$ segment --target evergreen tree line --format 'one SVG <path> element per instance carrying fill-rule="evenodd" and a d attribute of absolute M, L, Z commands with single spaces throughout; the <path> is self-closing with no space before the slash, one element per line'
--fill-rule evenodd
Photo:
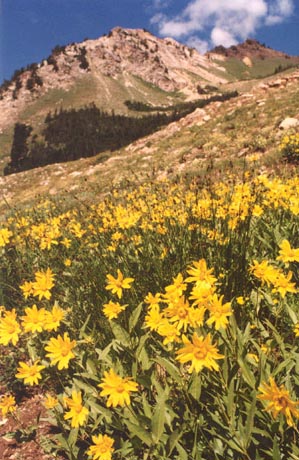
<path fill-rule="evenodd" d="M 184 117 L 186 113 L 190 113 L 197 108 L 202 108 L 211 103 L 217 101 L 224 101 L 234 97 L 238 96 L 238 91 L 234 91 L 221 94 L 217 94 L 204 99 L 198 99 L 194 101 L 186 102 L 182 102 L 174 105 L 166 106 L 154 106 L 143 102 L 126 100 L 125 105 L 131 110 L 142 112 L 170 112 L 176 111 L 182 113 Z M 214 90 L 216 88 L 210 87 Z"/>
<path fill-rule="evenodd" d="M 92 156 L 105 151 L 114 151 L 142 137 L 152 133 L 161 127 L 179 119 L 200 106 L 193 102 L 175 106 L 170 113 L 158 112 L 139 118 L 131 116 L 119 115 L 101 110 L 94 104 L 77 109 L 66 110 L 62 108 L 54 113 L 49 112 L 44 121 L 45 127 L 40 134 L 34 133 L 32 126 L 21 123 L 15 123 L 13 139 L 10 155 L 11 160 L 4 170 L 5 175 L 55 163 L 71 161 L 79 158 Z M 201 107 L 214 100 L 224 100 L 236 95 L 236 93 L 229 93 L 229 95 L 216 96 L 200 102 Z"/>
<path fill-rule="evenodd" d="M 49 113 L 45 120 L 45 127 L 40 135 L 34 134 L 32 126 L 21 123 L 15 123 L 13 139 L 10 155 L 11 159 L 10 163 L 5 167 L 4 174 L 8 175 L 12 173 L 22 171 L 49 164 L 74 160 L 79 158 L 93 156 L 100 152 L 119 149 L 137 139 L 153 132 L 162 126 L 177 119 L 178 114 L 167 115 L 163 114 L 150 115 L 142 118 L 130 117 L 102 111 L 93 104 L 79 109 L 61 110 L 53 114 Z"/>

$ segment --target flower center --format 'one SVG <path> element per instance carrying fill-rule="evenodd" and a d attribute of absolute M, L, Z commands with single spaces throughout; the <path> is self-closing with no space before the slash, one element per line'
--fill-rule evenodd
<path fill-rule="evenodd" d="M 278 404 L 284 408 L 288 407 L 288 403 L 287 399 L 283 396 L 279 397 L 277 399 Z"/>
<path fill-rule="evenodd" d="M 8 330 L 8 334 L 12 334 L 16 332 L 16 325 L 14 324 L 9 324 L 7 330 Z"/>
<path fill-rule="evenodd" d="M 116 388 L 117 393 L 122 393 L 124 391 L 124 387 L 123 383 L 120 383 Z"/>
<path fill-rule="evenodd" d="M 205 348 L 196 348 L 194 352 L 194 355 L 196 359 L 200 360 L 205 359 L 205 358 L 207 355 L 207 349 Z"/>
<path fill-rule="evenodd" d="M 178 313 L 178 317 L 180 318 L 184 318 L 188 315 L 187 314 L 186 308 L 185 310 L 182 306 L 180 309 L 179 307 Z"/>
<path fill-rule="evenodd" d="M 65 345 L 61 347 L 61 354 L 63 357 L 67 356 L 70 351 L 70 348 L 66 345 Z"/>

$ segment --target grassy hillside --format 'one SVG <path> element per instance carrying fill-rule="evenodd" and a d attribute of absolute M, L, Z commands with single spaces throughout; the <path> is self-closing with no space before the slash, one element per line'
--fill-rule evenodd
<path fill-rule="evenodd" d="M 257 167 L 271 169 L 288 167 L 280 162 L 281 156 L 279 150 L 280 140 L 283 134 L 278 127 L 283 118 L 299 115 L 299 91 L 296 81 L 282 88 L 260 89 L 251 82 L 251 93 L 247 93 L 224 103 L 214 103 L 206 107 L 204 113 L 190 114 L 187 118 L 114 153 L 105 152 L 93 158 L 55 165 L 1 178 L 2 200 L 0 205 L 3 212 L 7 207 L 4 197 L 11 207 L 32 200 L 38 194 L 55 194 L 67 189 L 77 196 L 92 196 L 95 188 L 101 193 L 107 191 L 111 185 L 124 183 L 128 180 L 137 182 L 152 177 L 174 177 L 178 174 L 205 176 L 208 170 L 212 176 L 219 175 L 223 170 L 232 169 L 242 171 L 244 164 L 251 155 L 257 154 Z"/>
<path fill-rule="evenodd" d="M 231 57 L 223 61 L 219 61 L 215 60 L 216 63 L 225 68 L 232 81 L 241 80 L 261 79 L 281 72 L 285 70 L 298 67 L 299 63 L 299 58 L 297 57 L 292 58 L 276 57 L 264 59 L 253 58 L 251 61 L 252 65 L 251 67 L 247 65 L 240 59 L 235 58 Z"/>

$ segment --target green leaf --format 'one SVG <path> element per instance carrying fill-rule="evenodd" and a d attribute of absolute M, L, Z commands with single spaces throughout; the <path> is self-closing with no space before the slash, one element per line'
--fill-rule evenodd
<path fill-rule="evenodd" d="M 167 455 L 170 456 L 177 443 L 182 436 L 183 435 L 183 431 L 180 429 L 176 429 L 178 430 L 173 431 L 169 437 L 168 438 L 166 448 Z"/>
<path fill-rule="evenodd" d="M 98 356 L 99 361 L 106 361 L 106 357 L 107 357 L 109 353 L 111 348 L 112 348 L 113 343 L 112 341 L 109 345 L 102 350 L 98 348 L 95 349 L 96 352 Z M 108 362 L 110 361 L 108 360 L 107 360 Z"/>
<path fill-rule="evenodd" d="M 249 408 L 245 426 L 245 433 L 244 431 L 245 439 L 245 444 L 247 448 L 249 444 L 251 437 L 253 426 L 254 418 L 256 407 L 256 393 L 254 392 L 253 398 L 249 406 Z"/>
<path fill-rule="evenodd" d="M 142 369 L 142 370 L 147 371 L 152 365 L 152 363 L 147 352 L 145 348 L 143 348 L 140 353 L 138 359 L 139 357 L 139 362 L 141 363 Z"/>
<path fill-rule="evenodd" d="M 298 321 L 297 316 L 293 309 L 286 303 L 288 302 L 286 302 L 284 303 L 285 309 L 293 323 L 294 324 L 296 324 Z"/>
<path fill-rule="evenodd" d="M 131 333 L 134 329 L 137 323 L 143 308 L 143 303 L 141 302 L 133 311 L 129 319 L 129 332 Z"/>
<path fill-rule="evenodd" d="M 153 439 L 155 443 L 158 443 L 162 436 L 164 431 L 165 419 L 165 409 L 166 411 L 165 402 L 163 401 L 156 405 L 155 411 L 152 418 L 152 433 Z"/>
<path fill-rule="evenodd" d="M 111 320 L 110 322 L 110 326 L 113 334 L 116 339 L 122 344 L 128 347 L 130 346 L 130 336 L 127 331 L 118 324 L 118 323 Z"/>
<path fill-rule="evenodd" d="M 198 401 L 200 399 L 201 391 L 201 378 L 198 374 L 194 373 L 193 374 L 191 377 L 190 385 L 189 386 L 188 391 L 193 397 L 195 399 Z"/>
<path fill-rule="evenodd" d="M 77 387 L 82 390 L 87 394 L 92 394 L 96 396 L 97 394 L 97 392 L 94 386 L 87 383 L 79 379 L 75 378 L 74 377 L 73 382 L 75 385 Z"/>
<path fill-rule="evenodd" d="M 229 417 L 230 425 L 231 428 L 234 432 L 235 428 L 235 411 L 236 409 L 234 400 L 235 396 L 235 379 L 232 379 L 230 383 L 228 388 L 227 403 L 227 412 Z"/>
<path fill-rule="evenodd" d="M 152 412 L 150 404 L 148 402 L 144 393 L 142 393 L 142 401 L 143 411 L 146 417 L 149 417 L 147 418 L 152 419 Z"/>
<path fill-rule="evenodd" d="M 73 450 L 78 438 L 79 429 L 77 428 L 71 430 L 68 439 L 68 444 Z"/>
<path fill-rule="evenodd" d="M 244 359 L 240 356 L 237 361 L 238 361 L 238 363 L 242 372 L 242 376 L 246 382 L 251 388 L 255 389 L 255 384 L 256 384 L 254 375 L 247 364 Z"/>
<path fill-rule="evenodd" d="M 272 456 L 273 460 L 281 460 L 281 454 L 280 456 L 279 446 L 277 441 L 277 437 L 275 436 L 273 443 L 273 451 Z"/>
<path fill-rule="evenodd" d="M 182 377 L 179 370 L 173 363 L 166 359 L 162 357 L 157 357 L 153 360 L 161 366 L 165 368 L 168 373 L 177 383 L 182 384 Z"/>
<path fill-rule="evenodd" d="M 129 420 L 124 420 L 124 422 L 128 428 L 130 432 L 133 436 L 136 436 L 149 447 L 152 445 L 152 439 L 150 433 L 143 428 L 142 426 L 131 423 Z"/>
<path fill-rule="evenodd" d="M 178 451 L 180 460 L 188 460 L 188 454 L 185 449 L 180 445 L 182 444 L 176 443 L 176 446 L 175 446 Z"/>

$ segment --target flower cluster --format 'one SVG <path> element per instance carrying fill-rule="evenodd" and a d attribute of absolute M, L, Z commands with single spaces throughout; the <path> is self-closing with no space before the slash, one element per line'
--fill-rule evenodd
<path fill-rule="evenodd" d="M 8 347 L 1 359 L 10 363 L 6 370 L 14 387 L 42 385 L 46 393 L 43 403 L 55 418 L 60 429 L 58 452 L 65 450 L 68 457 L 97 460 L 148 458 L 192 458 L 198 454 L 214 460 L 216 453 L 228 459 L 259 457 L 269 460 L 281 441 L 281 458 L 291 458 L 299 414 L 296 375 L 299 342 L 298 283 L 299 250 L 297 233 L 299 210 L 299 177 L 286 180 L 259 175 L 243 182 L 229 176 L 228 181 L 200 187 L 196 181 L 188 186 L 163 182 L 112 192 L 99 202 L 67 209 L 65 202 L 49 201 L 7 219 L 0 231 L 0 243 L 3 265 L 1 285 L 0 330 L 0 347 Z M 15 412 L 17 397 L 7 387 L 0 399 L 0 410 L 4 418 Z"/>
<path fill-rule="evenodd" d="M 280 144 L 280 150 L 282 153 L 283 157 L 285 157 L 288 162 L 292 162 L 297 163 L 299 160 L 299 133 L 294 133 L 292 134 L 288 134 L 283 137 Z"/>

